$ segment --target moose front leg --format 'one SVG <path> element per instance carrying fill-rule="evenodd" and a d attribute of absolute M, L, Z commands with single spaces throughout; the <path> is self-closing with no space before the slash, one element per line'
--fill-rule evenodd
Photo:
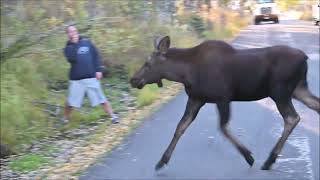
<path fill-rule="evenodd" d="M 188 127 L 193 121 L 197 115 L 200 109 L 205 103 L 197 99 L 189 98 L 188 101 L 185 111 L 185 112 L 182 118 L 178 124 L 173 138 L 170 144 L 163 155 L 161 159 L 157 164 L 155 168 L 157 170 L 161 169 L 164 165 L 168 163 L 178 141 Z"/>

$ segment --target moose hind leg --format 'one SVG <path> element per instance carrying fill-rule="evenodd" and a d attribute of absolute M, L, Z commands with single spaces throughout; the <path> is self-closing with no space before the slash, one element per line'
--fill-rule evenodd
<path fill-rule="evenodd" d="M 312 94 L 308 88 L 307 83 L 306 81 L 301 81 L 296 88 L 293 93 L 293 97 L 298 100 L 300 101 L 310 108 L 314 110 L 320 114 L 320 99 Z"/>
<path fill-rule="evenodd" d="M 197 115 L 200 109 L 204 104 L 203 102 L 195 99 L 189 98 L 185 112 L 176 129 L 174 136 L 166 150 L 161 159 L 157 164 L 155 168 L 157 170 L 161 169 L 164 165 L 168 163 L 174 150 L 176 145 L 181 137 L 185 131 L 193 121 Z"/>
<path fill-rule="evenodd" d="M 281 136 L 276 144 L 272 150 L 268 158 L 265 162 L 261 169 L 264 170 L 269 170 L 274 162 L 275 162 L 284 145 L 284 144 L 291 133 L 300 120 L 299 116 L 296 112 L 293 105 L 292 106 L 291 98 L 289 101 L 284 103 L 282 102 L 276 102 L 277 107 L 284 120 L 284 128 Z"/>
<path fill-rule="evenodd" d="M 233 136 L 232 136 L 227 127 L 230 117 L 230 107 L 229 103 L 218 103 L 217 106 L 219 112 L 220 118 L 220 128 L 222 132 L 230 141 L 237 149 L 243 156 L 249 165 L 252 166 L 254 162 L 254 158 L 250 155 L 253 154 L 242 144 Z"/>

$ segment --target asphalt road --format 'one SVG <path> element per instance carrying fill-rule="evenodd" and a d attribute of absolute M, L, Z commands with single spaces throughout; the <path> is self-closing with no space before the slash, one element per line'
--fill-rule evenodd
<path fill-rule="evenodd" d="M 232 117 L 230 126 L 231 132 L 235 135 L 252 151 L 255 163 L 251 169 L 242 157 L 218 129 L 218 118 L 214 104 L 207 104 L 201 110 L 197 118 L 182 137 L 177 146 L 168 165 L 157 173 L 153 168 L 170 142 L 177 124 L 183 114 L 187 98 L 184 92 L 175 98 L 150 117 L 130 136 L 117 148 L 112 152 L 99 160 L 96 164 L 88 168 L 80 178 L 84 180 L 93 179 L 300 179 L 306 179 L 315 180 L 319 179 L 319 115 L 298 102 L 294 102 L 296 108 L 302 119 L 289 138 L 279 158 L 270 171 L 262 171 L 260 168 L 282 132 L 283 122 L 270 99 L 254 102 L 237 102 L 232 104 Z M 252 25 L 242 31 L 232 43 L 236 48 L 266 47 L 271 45 L 284 44 L 298 48 L 306 52 L 309 57 L 308 63 L 309 65 L 308 80 L 311 89 L 319 98 L 319 29 L 311 23 L 302 21 L 287 20 L 276 24 L 264 24 L 256 26 Z"/>

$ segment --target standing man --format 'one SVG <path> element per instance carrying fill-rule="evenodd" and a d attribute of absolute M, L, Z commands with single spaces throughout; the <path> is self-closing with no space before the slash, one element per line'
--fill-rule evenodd
<path fill-rule="evenodd" d="M 113 123 L 118 123 L 118 117 L 113 113 L 112 108 L 110 104 L 106 98 L 101 87 L 100 80 L 102 76 L 101 62 L 99 54 L 96 48 L 90 40 L 80 36 L 75 26 L 72 25 L 67 27 L 66 31 L 69 39 L 64 50 L 64 54 L 66 58 L 71 65 L 71 68 L 69 74 L 69 91 L 67 100 L 65 104 L 64 115 L 63 120 L 66 124 L 70 118 L 73 107 L 81 108 L 82 104 L 85 94 L 88 96 L 92 106 L 96 106 L 101 104 L 105 112 L 110 115 Z"/>

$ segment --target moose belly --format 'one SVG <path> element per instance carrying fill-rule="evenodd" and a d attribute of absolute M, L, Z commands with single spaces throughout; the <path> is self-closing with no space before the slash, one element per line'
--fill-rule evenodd
<path fill-rule="evenodd" d="M 209 88 L 205 89 L 199 88 L 186 88 L 186 93 L 190 96 L 199 98 L 204 100 L 209 103 L 215 103 L 223 101 L 253 101 L 265 98 L 269 96 L 267 89 L 263 86 L 259 87 L 250 89 L 249 87 L 245 88 L 234 89 L 230 88 Z"/>
<path fill-rule="evenodd" d="M 232 98 L 232 101 L 254 101 L 262 99 L 268 97 L 268 95 L 266 94 L 260 93 L 256 93 L 254 94 L 245 94 L 237 95 Z"/>
<path fill-rule="evenodd" d="M 248 85 L 240 86 L 237 88 L 236 88 L 233 90 L 232 101 L 252 101 L 259 100 L 265 98 L 269 96 L 269 89 L 266 83 L 265 84 L 261 84 L 257 86 L 251 85 L 253 86 Z"/>
<path fill-rule="evenodd" d="M 215 86 L 211 84 L 202 84 L 200 83 L 195 86 L 187 87 L 185 89 L 188 96 L 195 97 L 203 100 L 209 103 L 215 103 L 227 100 L 230 100 L 232 96 L 232 90 L 228 88 L 225 87 L 227 86 Z"/>

